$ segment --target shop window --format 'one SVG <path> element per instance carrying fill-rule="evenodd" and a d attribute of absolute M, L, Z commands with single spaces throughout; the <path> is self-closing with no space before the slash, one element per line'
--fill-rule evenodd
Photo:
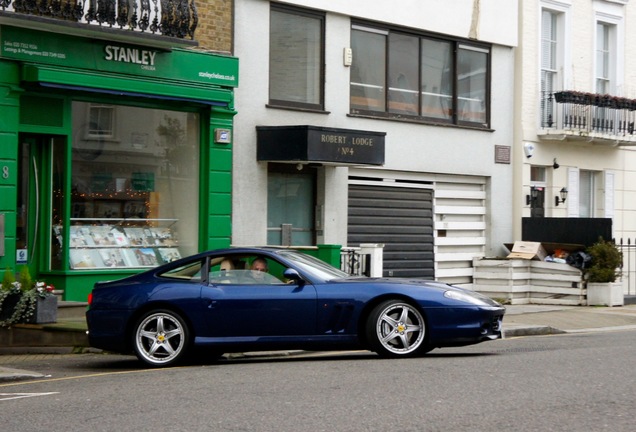
<path fill-rule="evenodd" d="M 483 128 L 489 127 L 490 117 L 490 49 L 489 45 L 448 40 L 427 35 L 411 34 L 396 29 L 360 24 L 352 24 L 351 41 L 353 55 L 350 76 L 350 102 L 351 114 L 366 115 L 389 118 L 408 118 L 418 121 L 429 121 L 458 124 Z"/>
<path fill-rule="evenodd" d="M 64 227 L 66 219 L 53 227 L 56 236 L 69 235 L 68 266 L 72 269 L 125 268 L 152 267 L 198 251 L 199 155 L 199 114 L 193 113 L 132 107 L 95 105 L 82 102 L 73 102 L 73 135 L 68 230 Z M 87 118 L 99 126 L 98 131 L 83 127 Z M 117 130 L 118 140 L 101 139 L 108 133 Z"/>
<path fill-rule="evenodd" d="M 272 105 L 323 110 L 323 75 L 324 53 L 324 15 L 293 9 L 272 6 L 270 18 L 269 103 Z"/>

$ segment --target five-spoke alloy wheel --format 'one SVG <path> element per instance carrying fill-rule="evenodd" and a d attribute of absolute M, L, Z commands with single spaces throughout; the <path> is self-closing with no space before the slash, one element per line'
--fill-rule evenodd
<path fill-rule="evenodd" d="M 426 329 L 424 317 L 416 307 L 403 301 L 389 300 L 380 304 L 372 311 L 366 326 L 367 338 L 373 350 L 383 357 L 396 357 L 416 355 L 427 351 L 425 343 Z"/>
<path fill-rule="evenodd" d="M 135 352 L 138 358 L 142 361 L 151 366 L 168 366 L 176 363 L 184 359 L 189 346 L 189 332 L 187 326 L 184 321 L 177 313 L 167 310 L 156 310 L 148 313 L 141 317 L 134 329 L 134 339 L 133 343 Z"/>

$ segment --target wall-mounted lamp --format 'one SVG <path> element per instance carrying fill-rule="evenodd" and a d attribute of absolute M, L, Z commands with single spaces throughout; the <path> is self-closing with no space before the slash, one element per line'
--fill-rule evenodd
<path fill-rule="evenodd" d="M 539 191 L 535 186 L 531 186 L 530 191 L 530 195 L 526 195 L 526 205 L 530 205 L 531 203 L 537 199 Z"/>
<path fill-rule="evenodd" d="M 558 163 L 556 158 L 554 158 L 553 163 L 553 169 L 557 169 L 561 166 Z"/>
<path fill-rule="evenodd" d="M 563 187 L 560 191 L 560 198 L 559 196 L 555 196 L 555 206 L 559 206 L 559 204 L 563 203 L 566 201 L 568 193 L 568 191 L 566 187 Z"/>

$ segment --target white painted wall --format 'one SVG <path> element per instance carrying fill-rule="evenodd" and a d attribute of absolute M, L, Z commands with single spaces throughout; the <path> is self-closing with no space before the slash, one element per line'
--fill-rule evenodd
<path fill-rule="evenodd" d="M 572 201 L 558 207 L 554 207 L 554 198 L 561 188 L 568 185 L 568 167 L 599 172 L 596 216 L 604 218 L 606 210 L 601 207 L 605 199 L 602 180 L 604 170 L 614 172 L 614 198 L 613 221 L 614 237 L 636 237 L 636 158 L 636 147 L 593 144 L 583 141 L 541 141 L 537 135 L 539 127 L 540 69 L 540 4 L 560 10 L 569 10 L 570 15 L 567 23 L 566 56 L 563 88 L 594 93 L 595 41 L 595 21 L 597 17 L 614 18 L 620 15 L 624 17 L 624 24 L 619 33 L 618 48 L 623 51 L 619 62 L 616 94 L 636 99 L 636 25 L 636 5 L 631 2 L 618 2 L 603 0 L 595 0 L 588 2 L 569 0 L 524 0 L 520 5 L 520 16 L 519 47 L 517 51 L 515 92 L 517 96 L 514 159 L 515 163 L 514 214 L 514 231 L 516 240 L 521 238 L 521 218 L 530 216 L 530 208 L 524 203 L 530 187 L 530 165 L 548 166 L 548 191 L 546 195 L 546 217 L 566 217 Z M 535 147 L 534 157 L 527 159 L 523 152 L 523 143 L 532 143 Z M 561 167 L 556 170 L 551 168 L 555 157 Z"/>
<path fill-rule="evenodd" d="M 517 0 L 399 0 L 398 2 L 374 0 L 283 0 L 279 2 L 332 12 L 338 14 L 382 22 L 395 23 L 401 26 L 422 29 L 443 34 L 481 40 L 502 45 L 515 46 L 517 42 Z"/>
<path fill-rule="evenodd" d="M 488 238 L 480 253 L 491 256 L 503 254 L 503 243 L 512 241 L 512 164 L 495 164 L 495 145 L 513 146 L 513 104 L 514 52 L 512 46 L 516 44 L 517 2 L 508 0 L 454 1 L 436 0 L 421 2 L 410 0 L 398 3 L 362 0 L 336 1 L 301 0 L 284 2 L 328 10 L 326 21 L 326 68 L 325 103 L 328 114 L 321 114 L 268 108 L 268 30 L 269 2 L 261 0 L 236 0 L 235 54 L 239 59 L 240 86 L 236 91 L 236 107 L 238 114 L 235 118 L 234 141 L 233 244 L 264 244 L 266 240 L 267 173 L 265 164 L 256 163 L 256 126 L 295 125 L 310 125 L 386 132 L 386 164 L 371 170 L 412 175 L 473 177 L 485 184 L 487 214 L 484 218 Z M 432 126 L 395 121 L 349 117 L 349 70 L 342 62 L 343 48 L 349 47 L 351 16 L 468 37 L 474 4 L 481 6 L 477 36 L 499 43 L 492 48 L 492 131 L 452 127 Z M 347 179 L 349 168 L 326 168 L 325 173 L 325 236 L 321 240 L 327 243 L 346 244 L 347 199 Z"/>

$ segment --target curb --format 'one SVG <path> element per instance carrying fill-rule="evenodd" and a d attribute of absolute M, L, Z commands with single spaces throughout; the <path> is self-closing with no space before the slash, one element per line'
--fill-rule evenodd
<path fill-rule="evenodd" d="M 547 335 L 564 334 L 569 332 L 549 326 L 521 326 L 517 328 L 513 328 L 503 329 L 503 338 L 530 336 Z"/>
<path fill-rule="evenodd" d="M 19 369 L 0 367 L 0 383 L 11 381 L 18 381 L 27 379 L 44 378 L 45 375 L 38 373 L 33 372 Z"/>

